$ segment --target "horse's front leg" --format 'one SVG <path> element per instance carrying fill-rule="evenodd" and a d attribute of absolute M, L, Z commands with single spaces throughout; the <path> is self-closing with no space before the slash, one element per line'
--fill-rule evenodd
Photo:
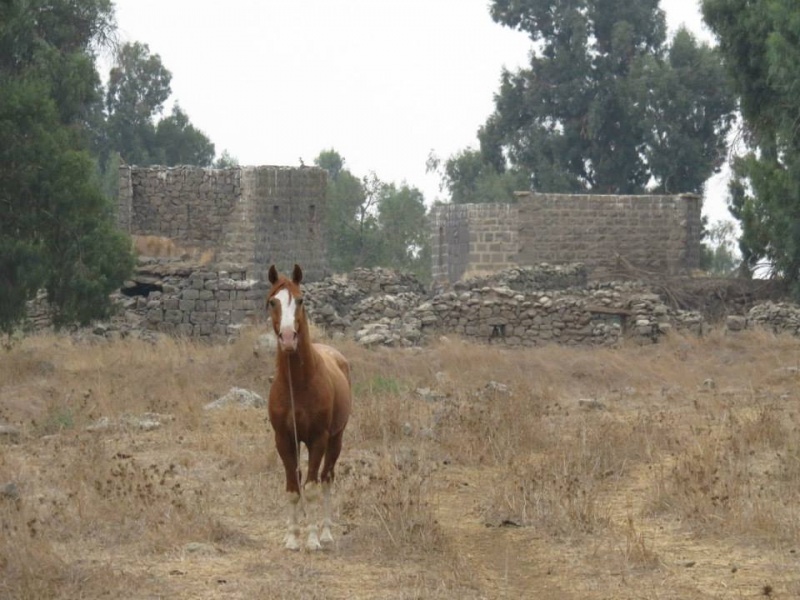
<path fill-rule="evenodd" d="M 299 538 L 300 538 L 299 514 L 301 497 L 299 492 L 287 492 L 290 510 L 287 528 L 287 533 L 285 539 L 285 548 L 294 551 L 298 551 L 301 547 Z"/>
<path fill-rule="evenodd" d="M 329 480 L 322 482 L 323 502 L 323 514 L 322 529 L 320 539 L 323 548 L 329 548 L 333 545 L 334 541 L 331 529 L 333 524 L 332 517 L 332 511 L 331 492 L 332 482 Z"/>
<path fill-rule="evenodd" d="M 285 539 L 285 549 L 296 551 L 300 549 L 300 535 L 299 516 L 301 495 L 300 490 L 300 480 L 301 474 L 298 468 L 298 462 L 297 449 L 292 440 L 276 434 L 276 447 L 285 469 L 287 498 L 289 509 L 287 532 Z"/>

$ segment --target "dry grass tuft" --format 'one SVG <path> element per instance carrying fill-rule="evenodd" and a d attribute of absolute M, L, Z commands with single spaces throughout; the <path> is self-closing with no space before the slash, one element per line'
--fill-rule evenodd
<path fill-rule="evenodd" d="M 652 510 L 674 513 L 708 534 L 738 534 L 769 540 L 796 541 L 800 532 L 800 518 L 795 508 L 795 501 L 800 498 L 800 451 L 797 444 L 798 420 L 796 413 L 787 414 L 781 403 L 753 399 L 751 405 L 703 419 L 719 422 L 695 425 L 691 443 L 678 455 L 671 468 L 662 473 L 650 499 Z"/>
<path fill-rule="evenodd" d="M 196 247 L 185 247 L 179 246 L 171 239 L 167 237 L 150 235 L 133 235 L 132 240 L 134 253 L 138 256 L 157 258 L 168 258 L 190 260 L 199 266 L 205 266 L 213 263 L 216 258 L 216 251 L 212 249 L 204 249 Z"/>
<path fill-rule="evenodd" d="M 636 526 L 633 517 L 629 516 L 627 520 L 627 526 L 625 530 L 625 544 L 623 553 L 624 561 L 628 568 L 637 569 L 654 569 L 662 564 L 657 554 L 652 547 L 652 543 L 648 541 L 647 535 Z"/>

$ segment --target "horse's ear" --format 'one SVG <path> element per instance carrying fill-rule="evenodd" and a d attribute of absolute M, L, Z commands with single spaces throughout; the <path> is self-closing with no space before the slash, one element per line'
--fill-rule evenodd
<path fill-rule="evenodd" d="M 274 285 L 277 281 L 279 276 L 276 268 L 274 264 L 272 264 L 269 269 L 268 276 L 269 282 Z"/>
<path fill-rule="evenodd" d="M 297 264 L 294 265 L 293 274 L 293 282 L 296 284 L 300 284 L 302 280 L 303 275 L 301 267 Z"/>

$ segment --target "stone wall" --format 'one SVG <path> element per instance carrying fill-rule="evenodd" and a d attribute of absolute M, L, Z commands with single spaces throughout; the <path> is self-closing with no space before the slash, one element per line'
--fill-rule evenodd
<path fill-rule="evenodd" d="M 338 275 L 304 285 L 307 310 L 312 321 L 332 335 L 349 337 L 363 345 L 414 346 L 441 335 L 456 334 L 475 341 L 512 346 L 534 346 L 552 343 L 576 345 L 612 345 L 625 338 L 653 344 L 670 331 L 690 331 L 700 335 L 725 321 L 729 332 L 756 326 L 800 336 L 800 306 L 773 302 L 777 291 L 757 281 L 721 288 L 719 282 L 707 281 L 699 294 L 695 287 L 701 283 L 694 279 L 688 294 L 701 303 L 693 309 L 679 308 L 686 294 L 636 281 L 616 282 L 587 282 L 585 265 L 541 265 L 534 267 L 516 267 L 459 282 L 452 290 L 435 293 L 426 290 L 413 275 L 382 268 L 358 269 L 347 275 Z M 244 270 L 223 270 L 169 261 L 141 260 L 135 277 L 117 298 L 121 309 L 111 323 L 96 325 L 93 332 L 105 336 L 134 335 L 150 337 L 159 333 L 213 339 L 234 338 L 243 326 L 254 324 L 266 330 L 264 303 L 269 285 L 248 278 Z M 47 327 L 46 305 L 38 301 L 29 311 L 32 328 Z M 721 320 L 718 305 L 713 306 L 714 319 L 705 311 L 707 297 L 721 298 L 723 288 L 728 317 Z"/>
<path fill-rule="evenodd" d="M 199 266 L 181 265 L 155 260 L 145 260 L 138 265 L 135 281 L 130 282 L 122 294 L 134 294 L 120 298 L 126 322 L 131 328 L 149 330 L 176 336 L 217 338 L 235 336 L 243 325 L 255 323 L 263 317 L 263 307 L 268 285 L 248 278 L 245 269 L 220 270 Z"/>
<path fill-rule="evenodd" d="M 541 262 L 585 262 L 593 278 L 608 278 L 619 269 L 620 263 L 650 273 L 685 274 L 699 267 L 701 231 L 701 198 L 694 195 L 662 195 L 628 196 L 541 194 L 526 193 L 519 196 L 519 217 L 520 245 L 517 261 L 521 264 L 537 264 Z"/>
<path fill-rule="evenodd" d="M 477 273 L 499 271 L 515 264 L 518 233 L 514 225 L 518 220 L 518 211 L 516 205 L 506 204 L 479 204 L 437 206 L 431 211 L 432 227 L 431 247 L 433 252 L 432 276 L 435 282 L 454 282 Z"/>
<path fill-rule="evenodd" d="M 305 167 L 296 169 L 271 167 L 250 170 L 254 176 L 248 204 L 255 207 L 254 231 L 254 261 L 256 268 L 247 271 L 252 278 L 266 281 L 268 266 L 274 262 L 280 272 L 290 273 L 295 263 L 303 265 L 304 278 L 308 281 L 321 279 L 327 271 L 324 223 L 327 176 L 323 169 Z"/>
<path fill-rule="evenodd" d="M 525 192 L 517 194 L 518 204 L 443 205 L 433 208 L 431 229 L 433 280 L 438 283 L 453 283 L 474 273 L 500 270 L 512 265 L 532 265 L 546 262 L 558 264 L 584 262 L 592 279 L 608 279 L 621 269 L 660 274 L 685 274 L 698 267 L 700 261 L 702 226 L 701 217 L 702 199 L 696 195 L 625 196 L 542 194 Z"/>
<path fill-rule="evenodd" d="M 274 262 L 282 272 L 290 270 L 295 262 L 302 264 L 308 280 L 320 279 L 326 274 L 325 235 L 322 218 L 325 208 L 326 174 L 323 169 L 267 166 L 208 169 L 193 167 L 136 167 L 122 166 L 120 170 L 118 225 L 131 235 L 164 237 L 182 247 L 194 250 L 214 250 L 216 263 L 242 265 L 252 279 L 265 279 L 268 266 Z"/>
<path fill-rule="evenodd" d="M 393 293 L 365 294 L 363 283 L 357 287 L 345 278 L 329 279 L 307 286 L 306 305 L 314 322 L 332 332 L 350 335 L 364 345 L 408 346 L 422 343 L 431 336 L 454 334 L 478 341 L 514 346 L 533 346 L 551 343 L 575 345 L 613 345 L 626 336 L 650 343 L 671 330 L 689 330 L 700 333 L 707 325 L 697 311 L 674 310 L 642 283 L 587 283 L 585 267 L 580 264 L 554 266 L 545 264 L 535 267 L 515 267 L 497 273 L 463 281 L 456 289 L 432 295 L 421 293 L 406 281 L 403 285 L 387 271 L 367 271 L 373 279 L 372 288 L 391 289 Z M 368 275 L 362 272 L 359 279 L 364 280 Z"/>

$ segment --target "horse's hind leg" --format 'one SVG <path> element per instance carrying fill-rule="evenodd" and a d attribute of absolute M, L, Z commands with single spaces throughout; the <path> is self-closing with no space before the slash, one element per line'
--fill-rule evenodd
<path fill-rule="evenodd" d="M 332 487 L 334 479 L 334 467 L 341 451 L 342 446 L 343 432 L 340 432 L 329 439 L 329 441 L 322 472 L 323 509 L 324 513 L 320 541 L 323 547 L 327 548 L 332 546 L 334 541 L 331 530 L 333 524 L 332 517 Z"/>

